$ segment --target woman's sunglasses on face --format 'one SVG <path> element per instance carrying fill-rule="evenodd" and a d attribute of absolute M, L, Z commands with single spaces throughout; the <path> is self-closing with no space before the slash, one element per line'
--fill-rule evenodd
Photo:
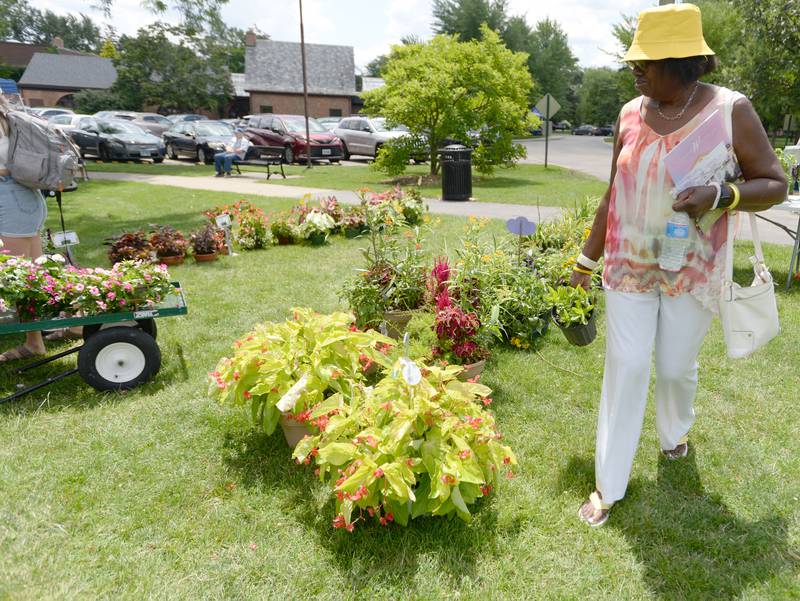
<path fill-rule="evenodd" d="M 632 71 L 639 71 L 644 72 L 647 68 L 653 61 L 643 60 L 638 61 L 628 61 L 627 64 Z"/>

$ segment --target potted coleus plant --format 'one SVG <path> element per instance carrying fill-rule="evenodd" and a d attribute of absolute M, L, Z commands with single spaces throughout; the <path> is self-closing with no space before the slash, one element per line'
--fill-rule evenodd
<path fill-rule="evenodd" d="M 459 376 L 463 380 L 473 379 L 482 374 L 486 361 L 489 356 L 489 348 L 481 341 L 481 324 L 475 311 L 466 312 L 458 305 L 452 302 L 447 292 L 442 292 L 437 300 L 437 309 L 435 317 L 434 330 L 437 337 L 437 342 L 433 349 L 433 356 L 450 364 L 461 365 L 464 369 Z"/>
<path fill-rule="evenodd" d="M 272 217 L 269 225 L 271 233 L 277 241 L 278 245 L 285 245 L 294 244 L 296 238 L 298 237 L 297 228 L 293 222 L 293 220 L 288 214 L 277 214 Z"/>
<path fill-rule="evenodd" d="M 151 261 L 154 257 L 154 250 L 148 237 L 144 231 L 139 230 L 134 232 L 126 232 L 114 237 L 107 238 L 103 243 L 110 247 L 108 253 L 109 260 L 113 264 L 126 260 L 136 260 Z"/>
<path fill-rule="evenodd" d="M 321 245 L 325 243 L 330 233 L 335 229 L 336 225 L 334 220 L 329 214 L 314 210 L 307 214 L 299 227 L 299 231 L 302 237 L 313 245 Z"/>
<path fill-rule="evenodd" d="M 459 367 L 425 367 L 403 357 L 373 388 L 356 383 L 349 393 L 339 393 L 309 407 L 309 416 L 317 421 L 319 433 L 303 439 L 292 453 L 298 463 L 316 463 L 318 478 L 330 487 L 337 501 L 333 526 L 351 531 L 360 523 L 388 524 L 394 521 L 404 526 L 411 519 L 423 516 L 444 516 L 454 514 L 466 521 L 471 519 L 470 505 L 491 493 L 501 477 L 512 477 L 516 459 L 510 448 L 502 443 L 492 415 L 485 408 L 491 401 L 491 390 L 481 384 L 455 381 Z"/>
<path fill-rule="evenodd" d="M 178 265 L 183 263 L 189 244 L 182 232 L 171 226 L 156 226 L 150 236 L 150 242 L 157 256 L 164 264 L 171 265 Z"/>
<path fill-rule="evenodd" d="M 552 313 L 553 319 L 569 342 L 574 345 L 585 346 L 592 342 L 596 336 L 595 313 L 595 296 L 593 292 L 588 292 L 581 286 L 576 287 L 565 285 L 556 288 L 550 287 L 546 299 L 552 306 Z"/>
<path fill-rule="evenodd" d="M 348 207 L 345 210 L 340 222 L 340 226 L 342 229 L 346 238 L 355 238 L 364 234 L 368 230 L 365 209 L 362 207 Z"/>
<path fill-rule="evenodd" d="M 220 249 L 220 239 L 218 235 L 220 229 L 211 223 L 207 223 L 203 228 L 193 231 L 190 236 L 190 240 L 194 257 L 196 262 L 208 262 L 216 260 Z"/>
<path fill-rule="evenodd" d="M 336 393 L 351 395 L 352 387 L 367 380 L 367 372 L 374 363 L 386 367 L 390 365 L 385 353 L 392 341 L 374 331 L 362 331 L 355 328 L 353 316 L 346 313 L 318 314 L 309 309 L 293 309 L 293 318 L 281 323 L 266 322 L 234 343 L 234 355 L 220 360 L 211 375 L 210 394 L 222 402 L 249 407 L 254 424 L 271 434 L 281 422 L 288 444 L 296 444 L 298 438 L 296 425 L 301 424 L 300 435 L 309 433 L 308 427 L 314 425 L 310 409 Z"/>

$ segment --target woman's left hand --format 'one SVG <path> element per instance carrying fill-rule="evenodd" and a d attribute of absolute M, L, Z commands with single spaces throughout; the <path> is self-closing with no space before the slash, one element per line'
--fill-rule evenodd
<path fill-rule="evenodd" d="M 687 213 L 692 219 L 697 220 L 710 210 L 714 203 L 716 196 L 716 188 L 712 186 L 699 186 L 688 188 L 680 192 L 672 206 L 673 210 L 677 212 L 683 211 Z"/>

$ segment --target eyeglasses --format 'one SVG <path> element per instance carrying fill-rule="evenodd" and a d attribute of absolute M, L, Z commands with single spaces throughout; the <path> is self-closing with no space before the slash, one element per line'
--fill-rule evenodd
<path fill-rule="evenodd" d="M 647 68 L 653 61 L 645 60 L 641 60 L 639 61 L 628 61 L 627 64 L 631 70 L 638 70 L 644 72 Z"/>

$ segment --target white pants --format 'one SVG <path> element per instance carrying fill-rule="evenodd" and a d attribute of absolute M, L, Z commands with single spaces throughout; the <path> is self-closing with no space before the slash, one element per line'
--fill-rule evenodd
<path fill-rule="evenodd" d="M 641 432 L 649 388 L 651 357 L 655 346 L 656 381 L 655 392 L 657 430 L 662 450 L 673 450 L 688 432 L 694 421 L 693 403 L 697 386 L 697 356 L 713 315 L 689 294 L 672 297 L 655 292 L 641 293 L 625 293 L 606 290 L 607 340 L 605 366 L 597 432 L 595 469 L 597 488 L 605 503 L 612 503 L 624 497 Z"/>

